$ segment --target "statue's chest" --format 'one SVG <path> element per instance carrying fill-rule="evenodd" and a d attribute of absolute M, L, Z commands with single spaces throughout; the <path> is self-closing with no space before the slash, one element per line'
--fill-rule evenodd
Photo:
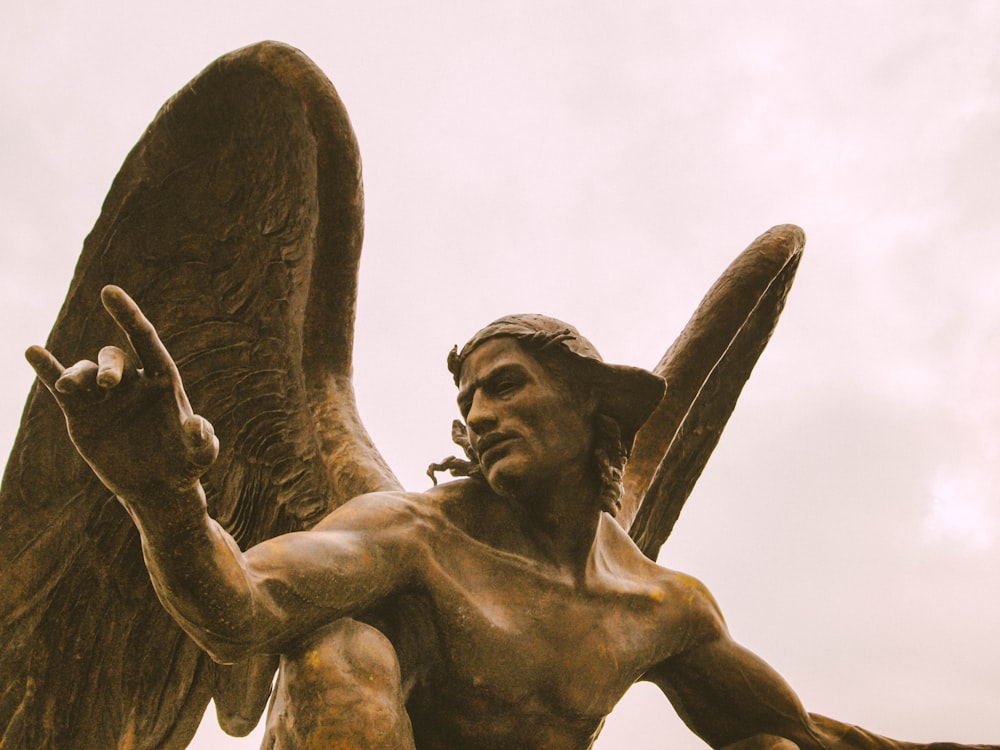
<path fill-rule="evenodd" d="M 569 716 L 603 716 L 651 664 L 656 652 L 655 618 L 645 597 L 607 591 L 584 591 L 532 567 L 527 561 L 474 543 L 450 547 L 447 557 L 438 560 L 428 581 L 439 648 L 438 687 L 454 694 L 457 701 L 466 702 L 472 710 L 557 713 Z"/>

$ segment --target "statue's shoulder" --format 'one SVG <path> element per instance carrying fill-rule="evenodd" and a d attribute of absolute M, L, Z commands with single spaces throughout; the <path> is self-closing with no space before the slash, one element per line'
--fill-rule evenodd
<path fill-rule="evenodd" d="M 660 612 L 664 623 L 671 623 L 670 627 L 681 626 L 688 632 L 690 643 L 707 641 L 725 633 L 725 622 L 717 601 L 704 583 L 692 575 L 658 566 L 658 571 L 652 582 L 658 591 L 656 598 L 661 604 Z"/>
<path fill-rule="evenodd" d="M 462 478 L 455 480 L 438 484 L 421 493 L 407 493 L 413 496 L 413 501 L 438 509 L 445 514 L 449 514 L 495 500 L 496 496 L 485 482 L 476 478 Z"/>
<path fill-rule="evenodd" d="M 487 494 L 492 496 L 493 494 L 485 480 L 478 477 L 462 477 L 437 484 L 428 489 L 424 494 L 446 496 L 464 496 L 468 497 Z"/>
<path fill-rule="evenodd" d="M 439 484 L 420 494 L 418 502 L 423 504 L 427 512 L 442 520 L 448 527 L 458 527 L 475 536 L 481 536 L 477 529 L 490 528 L 496 525 L 504 526 L 509 525 L 509 520 L 504 514 L 508 512 L 506 503 L 502 502 L 481 478 L 462 478 Z"/>
<path fill-rule="evenodd" d="M 348 528 L 363 528 L 384 535 L 398 529 L 406 529 L 414 527 L 421 519 L 426 520 L 441 513 L 435 507 L 440 503 L 426 493 L 399 490 L 387 490 L 362 494 L 357 496 L 335 509 L 313 528 L 318 531 Z"/>
<path fill-rule="evenodd" d="M 474 479 L 463 478 L 434 486 L 424 491 L 412 491 L 398 490 L 369 493 L 352 499 L 345 507 L 358 508 L 376 508 L 393 514 L 412 515 L 431 517 L 438 516 L 444 518 L 481 506 L 495 497 L 485 482 Z"/>
<path fill-rule="evenodd" d="M 665 567 L 644 555 L 627 534 L 617 523 L 609 518 L 603 518 L 601 527 L 602 541 L 609 559 L 613 560 L 620 576 L 619 581 L 628 581 L 635 585 L 634 591 L 642 593 L 652 601 L 662 603 L 664 612 L 672 617 L 676 616 L 714 619 L 718 613 L 718 605 L 706 585 L 692 575 Z"/>

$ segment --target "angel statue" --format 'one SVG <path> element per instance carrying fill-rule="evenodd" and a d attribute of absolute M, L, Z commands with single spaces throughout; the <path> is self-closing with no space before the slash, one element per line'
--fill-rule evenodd
<path fill-rule="evenodd" d="M 264 747 L 271 750 L 334 748 L 440 749 L 589 748 L 614 704 L 637 680 L 654 682 L 693 732 L 715 748 L 916 748 L 807 711 L 778 673 L 731 639 L 718 606 L 701 582 L 654 563 L 780 314 L 805 242 L 800 229 L 782 225 L 760 236 L 724 273 L 653 371 L 606 363 L 575 327 L 541 315 L 513 315 L 488 324 L 448 358 L 462 419 L 452 433 L 467 455 L 434 465 L 458 477 L 421 493 L 404 491 L 369 439 L 357 414 L 351 382 L 353 322 L 363 224 L 359 153 L 346 112 L 330 82 L 302 53 L 281 44 L 261 43 L 220 58 L 167 103 L 126 160 L 87 240 L 67 297 L 47 344 L 26 354 L 37 375 L 0 491 L 0 564 L 5 573 L 0 606 L 0 748 L 172 749 L 186 747 L 212 697 L 224 730 L 249 733 L 270 701 Z"/>

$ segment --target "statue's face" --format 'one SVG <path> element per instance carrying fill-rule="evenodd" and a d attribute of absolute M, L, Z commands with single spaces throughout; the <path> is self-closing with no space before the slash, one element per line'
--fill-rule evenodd
<path fill-rule="evenodd" d="M 458 404 L 467 425 L 471 444 L 478 456 L 484 476 L 494 491 L 501 495 L 520 496 L 582 479 L 590 469 L 592 462 L 594 404 L 573 395 L 563 382 L 511 337 L 497 337 L 484 342 L 466 357 L 460 373 Z"/>

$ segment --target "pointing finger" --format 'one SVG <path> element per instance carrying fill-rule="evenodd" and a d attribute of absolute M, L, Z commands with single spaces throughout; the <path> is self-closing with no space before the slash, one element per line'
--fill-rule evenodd
<path fill-rule="evenodd" d="M 149 374 L 159 374 L 172 373 L 175 368 L 173 362 L 155 329 L 132 298 L 119 287 L 108 285 L 103 288 L 101 294 L 102 301 L 107 311 L 126 334 L 140 360 L 145 371 Z"/>
<path fill-rule="evenodd" d="M 45 348 L 38 346 L 31 346 L 25 353 L 25 357 L 36 373 L 38 377 L 46 387 L 52 390 L 56 382 L 64 372 L 64 368 L 54 356 Z"/>

